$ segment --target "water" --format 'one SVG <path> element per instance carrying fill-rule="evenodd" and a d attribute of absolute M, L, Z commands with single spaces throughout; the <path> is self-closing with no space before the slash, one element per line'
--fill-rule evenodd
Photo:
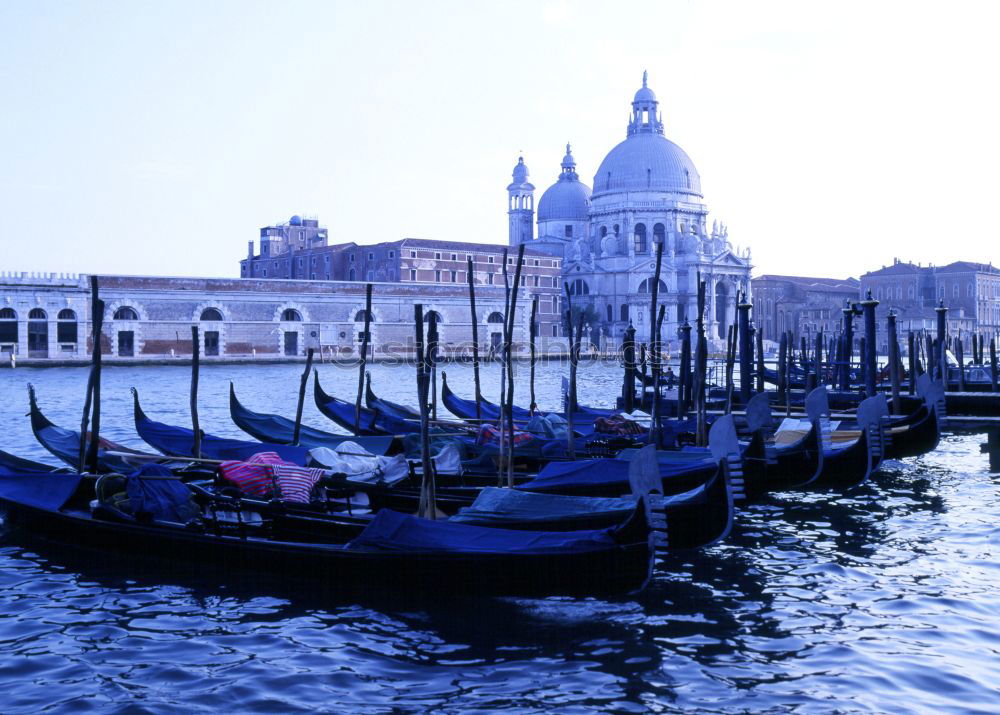
<path fill-rule="evenodd" d="M 716 712 L 1000 712 L 1000 485 L 978 448 L 981 436 L 947 437 L 936 453 L 890 466 L 869 485 L 844 494 L 781 494 L 741 512 L 735 532 L 722 546 L 665 562 L 648 590 L 636 598 L 605 599 L 420 599 L 406 595 L 406 584 L 374 603 L 315 596 L 307 583 L 277 583 L 248 575 L 225 584 L 201 567 L 155 565 L 0 530 L 0 680 L 3 712 L 74 711 L 391 712 L 514 708 L 519 711 Z M 43 411 L 58 424 L 78 425 L 86 372 L 81 369 L 0 371 L 3 449 L 51 463 L 34 441 L 26 418 L 25 383 L 35 383 Z M 201 420 L 206 431 L 240 437 L 227 415 L 228 380 L 248 407 L 293 415 L 300 366 L 215 366 L 202 369 Z M 108 368 L 104 374 L 104 432 L 115 441 L 141 447 L 133 431 L 128 386 L 139 386 L 146 411 L 155 419 L 185 423 L 188 373 L 185 368 Z M 581 368 L 580 401 L 610 406 L 621 373 L 608 367 Z M 413 405 L 413 368 L 373 367 L 373 384 L 377 394 Z M 321 365 L 326 390 L 348 398 L 356 389 L 356 374 Z M 539 403 L 556 408 L 561 366 L 539 367 Z M 471 395 L 471 372 L 466 366 L 449 366 L 449 384 L 460 394 Z M 498 393 L 499 375 L 492 366 L 483 382 L 488 397 Z M 330 428 L 307 399 L 305 422 Z M 518 400 L 527 390 L 526 371 L 518 376 Z"/>

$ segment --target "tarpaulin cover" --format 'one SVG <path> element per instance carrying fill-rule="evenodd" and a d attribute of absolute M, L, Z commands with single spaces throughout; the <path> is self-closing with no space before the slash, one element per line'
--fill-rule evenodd
<path fill-rule="evenodd" d="M 277 415 L 252 412 L 239 403 L 232 395 L 230 409 L 232 418 L 239 427 L 257 439 L 265 442 L 289 444 L 293 442 L 295 424 L 293 420 Z M 299 445 L 306 448 L 326 447 L 333 448 L 347 440 L 362 444 L 367 451 L 377 454 L 385 454 L 392 442 L 392 437 L 386 436 L 357 437 L 349 435 L 340 435 L 313 428 L 304 424 L 300 426 Z"/>
<path fill-rule="evenodd" d="M 530 490 L 537 489 L 570 488 L 621 484 L 624 488 L 628 487 L 629 460 L 611 458 L 564 462 L 550 462 L 538 474 L 536 478 L 521 485 L 522 489 Z M 686 457 L 673 461 L 664 458 L 658 459 L 661 478 L 667 478 L 692 474 L 702 471 L 714 470 L 717 466 L 712 458 L 696 459 Z"/>
<path fill-rule="evenodd" d="M 200 515 L 199 511 L 192 501 L 192 491 L 166 467 L 155 464 L 148 464 L 141 467 L 126 478 L 126 492 L 129 498 L 131 509 L 130 513 L 140 519 L 145 518 L 185 523 Z"/>
<path fill-rule="evenodd" d="M 597 498 L 535 493 L 503 488 L 490 487 L 482 490 L 470 507 L 463 507 L 450 521 L 462 523 L 476 523 L 484 525 L 490 522 L 500 523 L 513 521 L 524 522 L 538 522 L 579 517 L 603 517 L 624 520 L 636 507 L 636 498 Z"/>
<path fill-rule="evenodd" d="M 43 446 L 54 455 L 74 468 L 78 468 L 80 441 L 80 432 L 76 430 L 71 430 L 49 423 L 36 430 L 36 437 Z M 103 471 L 129 472 L 133 469 L 135 465 L 128 463 L 124 458 L 105 455 L 106 451 L 116 451 L 125 452 L 134 451 L 103 438 L 99 438 L 98 445 L 98 454 L 100 466 Z"/>
<path fill-rule="evenodd" d="M 551 532 L 511 530 L 469 525 L 446 521 L 434 521 L 383 509 L 373 519 L 360 535 L 347 545 L 348 549 L 377 549 L 389 551 L 408 551 L 475 554 L 536 554 L 579 553 L 601 551 L 617 547 L 610 529 Z"/>
<path fill-rule="evenodd" d="M 59 510 L 75 491 L 82 476 L 75 473 L 59 473 L 12 470 L 0 466 L 0 499 L 48 510 Z"/>
<path fill-rule="evenodd" d="M 273 444 L 224 438 L 202 433 L 201 448 L 201 457 L 211 459 L 244 461 L 259 452 L 275 452 L 285 461 L 304 466 L 308 460 L 308 448 L 281 444 Z M 153 421 L 140 414 L 136 414 L 136 430 L 142 439 L 156 449 L 165 454 L 177 456 L 193 456 L 193 430 Z"/>

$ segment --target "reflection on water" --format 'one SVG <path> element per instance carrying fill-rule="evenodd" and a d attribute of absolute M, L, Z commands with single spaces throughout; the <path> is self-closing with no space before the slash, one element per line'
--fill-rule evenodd
<path fill-rule="evenodd" d="M 615 600 L 414 598 L 400 582 L 397 592 L 363 602 L 317 593 L 307 582 L 277 582 L 247 573 L 222 587 L 199 567 L 151 563 L 59 544 L 14 531 L 0 535 L 0 679 L 5 688 L 3 712 L 35 712 L 44 707 L 117 710 L 129 704 L 152 711 L 329 710 L 367 712 L 418 709 L 494 708 L 641 711 L 995 711 L 1000 707 L 1000 633 L 996 628 L 1000 604 L 1000 488 L 973 436 L 947 438 L 935 454 L 891 465 L 870 484 L 845 494 L 779 494 L 743 511 L 728 542 L 708 551 L 665 558 L 651 587 L 638 597 Z M 200 417 L 206 431 L 240 437 L 228 418 L 228 380 L 233 380 L 241 400 L 254 409 L 293 415 L 300 366 L 220 366 L 203 368 Z M 35 382 L 43 411 L 59 424 L 78 424 L 84 369 L 0 371 L 4 449 L 52 462 L 34 443 L 26 418 L 25 383 Z M 137 385 L 151 417 L 186 422 L 186 368 L 108 368 L 104 376 L 106 436 L 141 447 L 132 429 L 128 386 Z M 610 406 L 619 389 L 619 371 L 598 367 L 581 371 L 580 400 Z M 413 405 L 413 369 L 373 366 L 373 386 L 379 395 Z M 537 390 L 542 407 L 557 407 L 562 367 L 541 365 Z M 348 398 L 356 388 L 356 373 L 320 366 L 325 388 Z M 449 383 L 458 394 L 472 394 L 471 369 L 449 365 Z M 496 397 L 500 372 L 491 365 L 484 372 L 484 393 Z M 305 422 L 331 430 L 307 399 Z M 518 395 L 526 391 L 526 370 L 518 378 Z"/>

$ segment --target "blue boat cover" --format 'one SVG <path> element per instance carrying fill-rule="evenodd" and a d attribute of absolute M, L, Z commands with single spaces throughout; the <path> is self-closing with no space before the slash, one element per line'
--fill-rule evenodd
<path fill-rule="evenodd" d="M 199 515 L 197 508 L 193 503 L 191 490 L 166 467 L 155 464 L 149 464 L 141 467 L 126 478 L 126 492 L 129 498 L 131 509 L 130 513 L 140 520 L 144 519 L 161 520 L 185 523 Z"/>
<path fill-rule="evenodd" d="M 53 511 L 61 508 L 75 491 L 82 477 L 76 473 L 60 473 L 12 470 L 0 466 L 0 499 L 16 503 Z"/>
<path fill-rule="evenodd" d="M 231 417 L 238 427 L 257 439 L 265 442 L 289 444 L 293 442 L 295 425 L 294 421 L 279 415 L 253 412 L 242 405 L 232 396 L 230 407 Z M 356 437 L 358 436 L 329 433 L 303 424 L 300 427 L 298 445 L 308 449 L 319 447 L 334 448 L 343 442 L 348 440 L 360 444 L 368 451 L 374 454 L 384 455 L 394 440 L 389 436 Z"/>
<path fill-rule="evenodd" d="M 598 517 L 624 520 L 635 508 L 637 499 L 631 497 L 619 498 L 597 498 L 526 492 L 514 489 L 489 487 L 482 490 L 471 506 L 462 508 L 449 521 L 463 523 L 474 523 L 483 525 L 508 523 L 512 521 L 523 522 L 542 522 L 564 519 Z"/>
<path fill-rule="evenodd" d="M 620 484 L 628 489 L 629 461 L 624 459 L 603 458 L 587 460 L 563 462 L 551 462 L 543 467 L 534 479 L 519 486 L 525 490 L 544 490 L 558 488 L 571 488 L 601 486 Z M 715 461 L 709 457 L 704 459 L 686 457 L 676 460 L 671 460 L 658 456 L 661 479 L 686 475 L 717 469 Z"/>
<path fill-rule="evenodd" d="M 347 545 L 347 549 L 375 549 L 387 551 L 413 551 L 431 553 L 533 555 L 603 551 L 617 546 L 610 529 L 555 532 L 511 530 L 469 525 L 448 521 L 434 521 L 383 509 L 377 513 L 361 534 Z"/>
<path fill-rule="evenodd" d="M 248 441 L 223 438 L 203 433 L 201 443 L 201 453 L 204 458 L 220 460 L 235 460 L 244 461 L 254 454 L 266 451 L 276 452 L 284 460 L 303 466 L 308 464 L 308 451 L 306 447 Z M 184 457 L 193 455 L 193 430 L 153 421 L 143 416 L 136 415 L 136 429 L 142 439 L 156 449 L 165 454 Z"/>

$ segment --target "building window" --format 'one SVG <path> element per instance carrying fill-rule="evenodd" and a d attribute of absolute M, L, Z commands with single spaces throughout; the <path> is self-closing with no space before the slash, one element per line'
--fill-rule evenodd
<path fill-rule="evenodd" d="M 552 324 L 551 329 L 552 338 L 553 337 L 558 337 L 558 325 L 556 324 Z"/>
<path fill-rule="evenodd" d="M 388 253 L 388 258 L 390 259 L 394 259 L 395 255 L 395 252 L 391 250 Z"/>
<path fill-rule="evenodd" d="M 302 318 L 301 314 L 295 309 L 288 308 L 283 311 L 281 315 L 281 321 L 288 322 L 301 322 Z"/>
<path fill-rule="evenodd" d="M 357 311 L 354 317 L 354 322 L 364 322 L 367 314 L 370 323 L 376 322 L 375 321 L 374 315 L 368 314 L 364 309 L 360 309 L 362 310 Z"/>
<path fill-rule="evenodd" d="M 493 264 L 494 262 L 494 257 L 495 256 L 491 255 L 489 256 L 488 257 L 488 263 Z"/>
<path fill-rule="evenodd" d="M 457 261 L 457 254 L 453 253 L 452 252 L 450 260 L 453 261 Z"/>
<path fill-rule="evenodd" d="M 662 244 L 665 239 L 665 227 L 663 223 L 658 223 L 654 225 L 653 232 L 654 242 L 658 244 Z"/>
<path fill-rule="evenodd" d="M 63 309 L 58 313 L 57 334 L 57 342 L 62 343 L 77 343 L 77 317 L 74 311 L 70 309 Z"/>
<path fill-rule="evenodd" d="M 504 322 L 502 313 L 495 311 L 489 315 L 487 319 L 487 323 L 494 324 L 500 324 Z"/>
<path fill-rule="evenodd" d="M 450 272 L 451 282 L 453 283 L 457 282 L 457 271 L 453 270 L 451 271 Z"/>
<path fill-rule="evenodd" d="M 648 249 L 645 224 L 639 223 L 635 225 L 634 236 L 634 249 L 636 254 L 645 253 L 649 250 Z"/>
<path fill-rule="evenodd" d="M 368 255 L 368 260 L 370 261 L 374 261 L 375 257 L 375 256 L 374 252 L 369 252 Z"/>
<path fill-rule="evenodd" d="M 606 310 L 607 322 L 613 322 L 613 309 L 610 303 L 606 305 Z"/>
<path fill-rule="evenodd" d="M 539 287 L 539 276 L 535 275 L 533 278 L 533 287 Z"/>
<path fill-rule="evenodd" d="M 417 256 L 417 251 L 411 251 L 410 253 L 410 257 L 412 258 L 416 258 Z"/>
<path fill-rule="evenodd" d="M 538 259 L 534 259 L 533 264 L 533 266 L 537 267 L 541 264 L 540 263 Z"/>
<path fill-rule="evenodd" d="M 263 277 L 267 277 L 267 270 L 265 267 L 262 272 Z"/>
<path fill-rule="evenodd" d="M 573 238 L 573 229 L 572 225 L 564 225 L 564 237 L 569 238 Z"/>
<path fill-rule="evenodd" d="M 494 283 L 494 275 L 493 273 L 489 273 L 488 275 L 487 273 L 487 281 L 489 285 L 493 285 Z"/>
<path fill-rule="evenodd" d="M 590 293 L 589 285 L 583 279 L 576 279 L 570 284 L 569 289 L 570 295 L 589 295 Z"/>
<path fill-rule="evenodd" d="M 435 279 L 434 277 L 435 282 L 441 282 L 441 271 L 436 269 L 434 273 L 435 277 Z"/>
<path fill-rule="evenodd" d="M 355 254 L 351 253 L 353 254 L 349 254 L 349 261 L 350 263 L 354 263 L 355 261 Z"/>
<path fill-rule="evenodd" d="M 410 269 L 410 281 L 416 281 L 417 279 L 416 274 L 416 270 L 414 269 Z"/>
<path fill-rule="evenodd" d="M 509 265 L 513 265 L 513 257 L 508 256 L 507 260 L 507 264 Z"/>
<path fill-rule="evenodd" d="M 522 275 L 520 278 L 520 285 L 523 287 L 527 286 L 526 285 L 526 276 Z"/>
<path fill-rule="evenodd" d="M 123 306 L 118 308 L 113 315 L 113 320 L 134 321 L 139 319 L 137 312 L 132 308 L 128 306 Z"/>
<path fill-rule="evenodd" d="M 356 270 L 352 267 L 349 271 L 349 280 L 351 281 L 355 281 L 356 279 Z"/>
<path fill-rule="evenodd" d="M 434 255 L 435 260 L 440 260 L 442 254 L 439 252 L 435 252 Z"/>
<path fill-rule="evenodd" d="M 222 321 L 223 317 L 220 311 L 217 308 L 211 307 L 203 310 L 200 316 L 200 321 Z"/>
<path fill-rule="evenodd" d="M 953 284 L 953 298 L 959 298 L 960 296 L 960 287 L 958 283 L 957 282 Z"/>
<path fill-rule="evenodd" d="M 627 322 L 629 319 L 629 310 L 628 305 L 623 303 L 620 307 L 620 320 L 623 322 Z"/>

